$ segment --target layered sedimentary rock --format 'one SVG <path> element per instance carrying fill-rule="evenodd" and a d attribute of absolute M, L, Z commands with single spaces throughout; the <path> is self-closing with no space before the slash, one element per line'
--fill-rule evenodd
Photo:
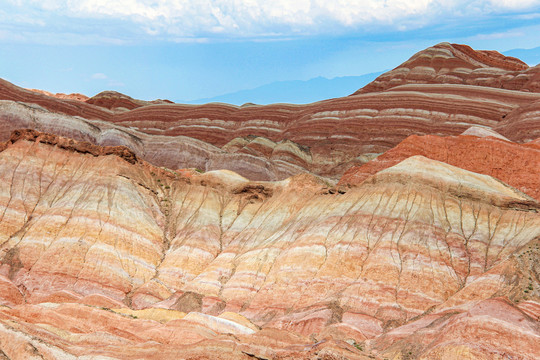
<path fill-rule="evenodd" d="M 466 45 L 441 43 L 417 53 L 404 63 L 381 76 L 354 94 L 383 91 L 400 85 L 411 84 L 458 84 L 479 86 L 531 92 L 540 92 L 540 67 L 530 67 L 519 59 L 505 56 L 495 51 L 475 50 Z"/>
<path fill-rule="evenodd" d="M 364 165 L 350 168 L 340 180 L 339 184 L 345 186 L 354 186 L 360 184 L 374 174 L 384 169 L 395 165 L 412 156 L 420 155 L 475 172 L 492 176 L 518 189 L 532 197 L 540 201 L 540 146 L 532 143 L 518 144 L 502 139 L 496 134 L 475 129 L 470 129 L 463 134 L 472 133 L 478 135 L 488 135 L 484 137 L 464 135 L 450 137 L 442 137 L 430 135 L 424 136 L 412 135 L 397 146 Z"/>
<path fill-rule="evenodd" d="M 104 91 L 90 98 L 85 99 L 84 101 L 89 104 L 95 105 L 112 110 L 123 111 L 127 110 L 131 110 L 138 107 L 151 105 L 154 104 L 172 104 L 173 102 L 166 100 L 143 101 L 143 100 L 134 99 L 124 94 L 119 93 L 114 91 Z"/>
<path fill-rule="evenodd" d="M 181 105 L 162 100 L 142 101 L 114 92 L 104 92 L 88 99 L 28 91 L 0 80 L 0 152 L 0 358 L 243 359 L 481 359 L 502 358 L 536 359 L 540 351 L 540 202 L 540 138 L 538 69 L 494 52 L 476 51 L 461 45 L 439 44 L 418 54 L 352 96 L 305 105 L 233 106 L 223 104 Z"/>
<path fill-rule="evenodd" d="M 7 101 L 0 103 L 0 137 L 6 141 L 14 129 L 32 128 L 103 145 L 124 145 L 129 147 L 139 156 L 156 165 L 177 168 L 193 167 L 208 170 L 223 168 L 235 171 L 254 180 L 279 180 L 303 171 L 337 179 L 349 167 L 365 162 L 363 158 L 389 150 L 411 134 L 458 135 L 472 126 L 482 126 L 494 129 L 513 141 L 528 141 L 540 137 L 540 127 L 535 119 L 534 104 L 540 100 L 540 95 L 486 88 L 479 88 L 471 92 L 467 86 L 411 85 L 383 93 L 368 94 L 332 100 L 305 106 L 284 105 L 256 106 L 245 108 L 215 104 L 199 106 L 181 105 L 153 105 L 139 107 L 129 111 L 118 112 L 79 102 L 75 105 L 55 99 L 53 103 L 44 97 L 11 96 L 4 93 L 2 97 L 39 104 L 49 109 Z M 520 111 L 528 106 L 533 106 L 532 111 Z M 227 161 L 232 153 L 237 160 Z"/>
<path fill-rule="evenodd" d="M 21 132 L 5 145 L 0 157 L 0 299 L 5 307 L 0 309 L 0 349 L 10 358 L 38 355 L 48 358 L 89 355 L 119 358 L 186 358 L 199 356 L 229 358 L 343 358 L 386 357 L 409 353 L 428 358 L 460 358 L 464 353 L 479 358 L 505 354 L 533 359 L 540 332 L 535 321 L 540 315 L 537 253 L 540 234 L 539 202 L 494 178 L 420 156 L 410 157 L 369 177 L 358 186 L 344 191 L 305 173 L 279 182 L 253 182 L 227 170 L 202 173 L 160 169 L 138 158 L 126 157 L 123 148 L 97 148 L 44 134 Z M 510 349 L 500 334 L 519 331 L 519 347 Z M 491 334 L 480 342 L 461 331 Z M 427 334 L 421 342 L 410 336 L 411 328 Z M 428 338 L 442 339 L 437 344 Z M 504 300 L 487 300 L 499 296 Z"/>
<path fill-rule="evenodd" d="M 142 101 L 116 92 L 106 91 L 84 101 L 47 96 L 26 90 L 0 80 L 0 99 L 4 100 L 0 110 L 0 140 L 6 141 L 14 129 L 26 127 L 92 142 L 97 145 L 126 145 L 139 156 L 155 165 L 175 168 L 192 167 L 207 170 L 219 169 L 215 164 L 225 164 L 221 168 L 232 170 L 254 180 L 281 180 L 304 171 L 337 180 L 350 166 L 362 164 L 373 157 L 394 147 L 410 135 L 458 135 L 474 125 L 492 129 L 511 141 L 528 142 L 540 138 L 539 103 L 539 67 L 529 67 L 519 60 L 488 51 L 476 51 L 464 45 L 442 43 L 420 52 L 399 67 L 383 75 L 352 96 L 303 105 L 276 104 L 265 106 L 254 105 L 241 107 L 223 104 L 189 105 L 173 104 L 166 100 Z M 7 101 L 33 104 L 31 110 Z M 177 145 L 179 136 L 184 136 L 181 142 L 184 146 Z M 56 118 L 61 118 L 61 125 L 55 126 Z M 230 153 L 240 155 L 230 160 Z"/>
<path fill-rule="evenodd" d="M 51 111 L 51 112 L 82 117 L 90 119 L 98 119 L 107 120 L 111 119 L 113 112 L 107 109 L 91 105 L 84 102 L 72 99 L 60 99 L 44 94 L 21 88 L 0 78 L 0 99 L 26 103 L 31 104 L 38 105 Z M 2 122 L 6 123 L 5 115 L 2 113 Z M 7 134 L 2 131 L 2 137 L 4 141 Z"/>
<path fill-rule="evenodd" d="M 89 97 L 85 95 L 78 93 L 64 94 L 66 93 L 52 93 L 44 90 L 36 89 L 27 89 L 33 92 L 41 94 L 60 99 L 66 99 L 82 101 L 83 102 L 89 99 Z"/>
<path fill-rule="evenodd" d="M 70 137 L 74 139 L 104 146 L 126 146 L 137 156 L 158 165 L 175 169 L 182 168 L 192 168 L 204 171 L 223 169 L 233 170 L 253 180 L 278 180 L 306 171 L 313 166 L 309 149 L 297 145 L 290 141 L 275 143 L 267 139 L 259 138 L 248 147 L 237 147 L 233 145 L 243 142 L 252 142 L 253 138 L 246 139 L 236 139 L 222 149 L 205 142 L 184 136 L 154 136 L 132 129 L 126 128 L 102 121 L 92 121 L 81 118 L 53 113 L 33 104 L 18 103 L 7 101 L 0 101 L 0 108 L 4 121 L 0 123 L 0 133 L 5 134 L 16 129 L 31 128 Z M 268 149 L 261 147 L 254 148 L 255 143 L 268 146 Z"/>
<path fill-rule="evenodd" d="M 504 117 L 505 118 L 495 129 L 503 135 L 508 137 L 509 136 L 517 138 L 524 142 L 529 142 L 540 138 L 540 101 L 537 100 L 526 105 L 517 108 Z"/>

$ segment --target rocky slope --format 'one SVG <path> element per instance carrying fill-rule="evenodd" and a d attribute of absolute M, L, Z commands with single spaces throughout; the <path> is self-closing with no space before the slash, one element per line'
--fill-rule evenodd
<path fill-rule="evenodd" d="M 282 105 L 239 107 L 215 104 L 197 106 L 191 105 L 152 105 L 138 107 L 130 111 L 114 111 L 82 102 L 53 99 L 37 95 L 29 95 L 5 84 L 0 89 L 0 97 L 10 100 L 0 101 L 0 138 L 6 141 L 13 130 L 21 128 L 32 128 L 103 145 L 124 145 L 130 147 L 141 157 L 156 165 L 177 168 L 193 167 L 208 170 L 223 168 L 235 171 L 249 178 L 257 180 L 281 180 L 303 170 L 331 178 L 337 178 L 352 165 L 359 165 L 371 156 L 389 150 L 411 134 L 458 135 L 472 126 L 483 126 L 494 129 L 512 141 L 529 141 L 540 137 L 540 127 L 537 118 L 540 94 L 458 85 L 407 85 L 382 93 L 370 93 L 302 106 Z M 13 101 L 36 104 L 30 106 Z"/>
<path fill-rule="evenodd" d="M 529 359 L 537 351 L 539 306 L 537 261 L 520 258 L 520 251 L 538 253 L 540 230 L 539 203 L 498 180 L 416 155 L 384 170 L 345 192 L 335 190 L 311 175 L 299 175 L 280 182 L 252 182 L 226 170 L 206 173 L 163 170 L 134 157 L 127 148 L 100 148 L 28 130 L 14 134 L 0 154 L 0 268 L 3 306 L 0 312 L 2 351 L 10 358 L 97 355 L 137 359 L 159 351 L 160 358 L 210 356 L 206 349 L 215 349 L 221 358 L 259 358 L 342 356 L 350 358 L 399 356 L 410 352 L 416 357 L 447 358 L 468 353 L 480 358 L 502 353 Z M 498 333 L 513 330 L 520 328 L 520 346 L 513 348 L 500 342 Z M 459 326 L 485 334 L 481 343 L 470 335 L 453 336 L 449 327 L 459 332 Z M 408 329 L 449 340 L 417 342 Z M 499 296 L 510 296 L 511 302 L 487 300 Z M 484 322 L 486 316 L 497 320 Z"/>
<path fill-rule="evenodd" d="M 463 45 L 440 44 L 414 55 L 409 61 L 351 96 L 305 105 L 233 106 L 215 103 L 199 106 L 172 104 L 165 100 L 143 101 L 110 91 L 87 99 L 32 92 L 0 80 L 0 162 L 0 359 L 409 359 L 537 359 L 540 353 L 540 138 L 538 69 L 493 52 L 475 51 Z"/>
<path fill-rule="evenodd" d="M 394 69 L 380 76 L 371 83 L 359 90 L 356 94 L 383 91 L 400 85 L 411 84 L 460 84 L 532 92 L 540 92 L 540 67 L 530 67 L 519 59 L 505 56 L 495 51 L 475 50 L 466 45 L 441 43 L 419 52 L 413 56 L 407 61 Z"/>
<path fill-rule="evenodd" d="M 412 135 L 397 146 L 364 165 L 350 168 L 340 180 L 339 185 L 348 186 L 355 186 L 381 170 L 395 165 L 412 156 L 420 155 L 465 169 L 497 178 L 523 192 L 540 201 L 540 145 L 532 143 L 528 144 L 518 144 L 511 142 L 492 132 L 482 133 L 483 129 L 470 129 L 462 135 L 451 137 L 442 137 L 430 135 L 422 136 Z"/>

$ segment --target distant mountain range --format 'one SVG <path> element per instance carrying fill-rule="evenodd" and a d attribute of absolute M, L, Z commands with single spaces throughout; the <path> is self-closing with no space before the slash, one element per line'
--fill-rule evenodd
<path fill-rule="evenodd" d="M 504 55 L 518 58 L 526 63 L 530 66 L 535 66 L 540 64 L 540 47 L 529 49 L 516 49 L 510 50 L 506 52 L 503 52 Z"/>
<path fill-rule="evenodd" d="M 202 104 L 214 102 L 219 102 L 240 105 L 247 103 L 265 104 L 278 103 L 306 104 L 328 99 L 350 95 L 366 85 L 382 74 L 387 71 L 383 71 L 357 76 L 352 76 L 338 77 L 330 79 L 322 77 L 319 77 L 304 81 L 300 80 L 282 81 L 266 84 L 258 87 L 225 94 L 213 97 L 187 101 L 177 100 L 176 103 L 198 104 Z M 530 66 L 534 66 L 540 63 L 540 47 L 530 49 L 515 49 L 504 52 L 504 55 L 518 58 L 525 62 Z"/>
<path fill-rule="evenodd" d="M 356 76 L 337 77 L 332 79 L 321 77 L 314 78 L 306 81 L 298 80 L 273 82 L 253 89 L 243 90 L 214 97 L 199 99 L 191 101 L 177 101 L 178 103 L 199 104 L 214 102 L 219 102 L 240 105 L 247 103 L 265 104 L 278 103 L 282 103 L 305 104 L 328 99 L 350 95 L 373 80 L 385 71 Z"/>

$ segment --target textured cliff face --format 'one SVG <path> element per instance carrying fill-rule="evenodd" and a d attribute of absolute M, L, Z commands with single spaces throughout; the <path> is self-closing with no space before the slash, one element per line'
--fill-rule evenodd
<path fill-rule="evenodd" d="M 50 358 L 91 354 L 123 358 L 193 356 L 208 356 L 213 350 L 222 357 L 301 358 L 331 357 L 360 358 L 370 355 L 381 358 L 401 353 L 414 344 L 414 356 L 448 358 L 471 354 L 479 358 L 504 353 L 532 359 L 540 332 L 533 318 L 539 316 L 537 262 L 529 253 L 537 253 L 540 230 L 539 203 L 496 179 L 415 155 L 370 177 L 360 185 L 343 193 L 310 175 L 299 175 L 280 182 L 252 182 L 231 172 L 176 172 L 158 168 L 138 159 L 125 158 L 122 151 L 78 151 L 90 146 L 55 137 L 29 132 L 14 137 L 0 154 L 0 300 L 6 307 L 0 309 L 1 350 L 12 359 L 32 354 Z M 521 346 L 508 350 L 497 334 L 519 328 Z M 409 328 L 439 339 L 444 336 L 453 341 L 416 341 Z M 491 332 L 480 343 L 462 331 Z M 508 296 L 510 301 L 486 301 L 495 296 Z M 479 321 L 492 316 L 495 321 Z"/>

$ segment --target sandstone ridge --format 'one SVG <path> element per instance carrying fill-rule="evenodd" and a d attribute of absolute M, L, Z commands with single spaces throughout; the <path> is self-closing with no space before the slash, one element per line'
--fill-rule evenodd
<path fill-rule="evenodd" d="M 540 69 L 536 67 L 530 67 L 519 59 L 505 56 L 495 51 L 475 50 L 466 45 L 441 43 L 417 53 L 404 63 L 391 71 L 384 74 L 354 94 L 383 91 L 400 85 L 411 84 L 461 84 L 490 87 L 529 92 L 540 92 Z"/>

